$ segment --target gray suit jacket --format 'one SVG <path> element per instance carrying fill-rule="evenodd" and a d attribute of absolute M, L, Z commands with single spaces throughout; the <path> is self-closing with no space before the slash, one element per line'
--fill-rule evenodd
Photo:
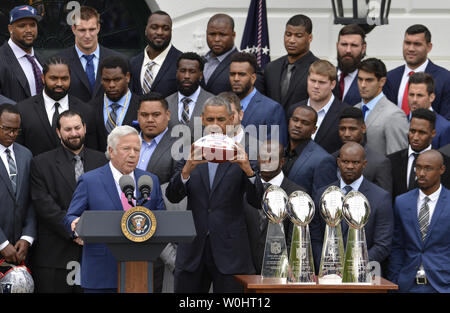
<path fill-rule="evenodd" d="M 200 87 L 201 89 L 199 96 L 196 103 L 188 125 L 191 131 L 191 136 L 194 137 L 194 117 L 200 117 L 203 107 L 204 102 L 209 98 L 214 96 L 213 94 L 208 92 Z M 178 119 L 178 111 L 179 109 L 178 104 L 179 100 L 177 91 L 166 98 L 167 102 L 168 102 L 171 113 L 171 118 L 169 122 L 169 129 L 176 125 L 182 123 Z"/>
<path fill-rule="evenodd" d="M 405 113 L 396 105 L 383 96 L 378 102 L 368 116 L 367 120 L 365 122 L 367 130 L 367 146 L 372 149 L 382 154 L 387 155 L 406 148 L 408 147 L 408 139 L 407 135 L 409 127 Z M 362 109 L 362 101 L 355 106 L 358 108 Z"/>
<path fill-rule="evenodd" d="M 19 144 L 13 143 L 13 149 L 16 163 L 17 173 L 17 183 L 16 194 L 14 194 L 8 172 L 3 162 L 0 162 L 0 226 L 0 244 L 8 240 L 10 244 L 14 245 L 19 240 L 21 236 L 28 236 L 36 238 L 36 222 L 35 213 L 31 201 L 29 190 L 29 178 L 30 164 L 32 157 L 31 151 Z"/>
<path fill-rule="evenodd" d="M 148 163 L 146 171 L 150 172 L 158 176 L 160 184 L 168 183 L 170 179 L 176 163 L 176 161 L 172 158 L 171 151 L 172 146 L 175 141 L 178 140 L 178 137 L 171 137 L 171 128 L 169 128 L 160 141 L 156 147 Z"/>

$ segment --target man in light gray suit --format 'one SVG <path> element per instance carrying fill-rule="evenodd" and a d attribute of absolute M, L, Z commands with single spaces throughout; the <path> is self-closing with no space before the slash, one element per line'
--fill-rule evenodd
<path fill-rule="evenodd" d="M 200 117 L 203 107 L 203 105 L 206 100 L 214 95 L 206 91 L 200 86 L 200 82 L 203 77 L 204 61 L 198 54 L 192 52 L 188 52 L 180 55 L 177 62 L 177 70 L 176 75 L 178 92 L 174 93 L 166 98 L 169 105 L 169 110 L 173 113 L 168 126 L 171 128 L 175 125 L 180 124 L 188 125 L 191 131 L 191 137 L 194 137 L 194 125 L 195 117 Z M 201 119 L 197 119 L 199 124 L 196 128 L 201 129 Z"/>
<path fill-rule="evenodd" d="M 408 130 L 408 122 L 405 113 L 393 103 L 386 98 L 382 91 L 383 87 L 386 82 L 386 75 L 387 73 L 385 64 L 381 60 L 374 58 L 370 58 L 361 62 L 358 68 L 358 86 L 362 101 L 355 106 L 363 111 L 364 119 L 367 129 L 367 146 L 372 149 L 382 154 L 387 155 L 406 148 L 408 145 L 408 140 L 407 136 Z"/>
<path fill-rule="evenodd" d="M 0 166 L 0 204 L 0 258 L 5 258 L 7 263 L 19 264 L 26 259 L 30 247 L 36 237 L 36 220 L 29 192 L 29 174 L 30 164 L 32 157 L 31 151 L 19 144 L 15 143 L 17 136 L 20 131 L 20 115 L 15 105 L 9 104 L 0 104 L 0 155 L 1 159 Z"/>

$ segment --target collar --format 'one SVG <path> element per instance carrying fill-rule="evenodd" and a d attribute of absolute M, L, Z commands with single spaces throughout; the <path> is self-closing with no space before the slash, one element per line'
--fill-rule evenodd
<path fill-rule="evenodd" d="M 323 111 L 325 115 L 326 115 L 330 108 L 332 104 L 335 99 L 335 97 L 334 96 L 332 92 L 330 100 L 328 101 L 326 105 L 321 108 L 317 113 L 318 113 Z M 306 105 L 311 106 L 309 97 Z"/>
<path fill-rule="evenodd" d="M 276 186 L 280 187 L 284 178 L 284 174 L 283 171 L 280 171 L 280 173 L 269 181 L 267 182 L 266 182 L 261 178 L 262 183 L 269 183 Z"/>
<path fill-rule="evenodd" d="M 125 102 L 127 98 L 128 95 L 128 102 L 130 101 L 131 97 L 131 93 L 130 89 L 127 89 L 127 91 L 122 97 L 122 98 L 115 102 L 108 98 L 110 97 L 106 96 L 108 104 L 110 107 L 113 103 L 117 103 L 122 107 L 123 107 L 127 104 Z M 106 93 L 104 94 L 106 95 Z"/>
<path fill-rule="evenodd" d="M 358 69 L 356 69 L 356 70 L 352 72 L 347 74 L 345 78 L 350 77 L 352 81 L 355 77 L 356 77 L 358 73 Z M 337 78 L 339 79 L 340 76 L 342 72 L 338 67 L 337 72 Z"/>
<path fill-rule="evenodd" d="M 13 149 L 14 143 L 12 144 L 8 147 L 6 147 L 1 144 L 0 145 L 0 155 L 4 153 L 6 149 L 9 149 L 14 155 L 14 151 Z"/>
<path fill-rule="evenodd" d="M 245 112 L 246 109 L 251 100 L 254 96 L 256 94 L 257 90 L 254 86 L 253 88 L 253 91 L 241 100 L 240 102 L 242 110 Z"/>
<path fill-rule="evenodd" d="M 61 109 L 68 109 L 69 103 L 68 98 L 68 94 L 64 97 L 57 101 L 51 98 L 46 94 L 45 90 L 43 90 L 43 96 L 45 107 L 47 111 L 52 109 L 55 103 L 58 102 L 60 105 L 60 112 L 62 112 Z"/>
<path fill-rule="evenodd" d="M 146 142 L 142 135 L 142 130 L 139 134 L 142 140 L 142 145 L 151 145 L 153 141 L 154 142 L 158 145 L 162 138 L 166 133 L 168 131 L 168 127 L 166 127 L 165 130 L 155 137 L 149 142 Z"/>
<path fill-rule="evenodd" d="M 154 62 L 158 65 L 161 66 L 165 59 L 168 54 L 169 50 L 171 49 L 172 45 L 170 42 L 169 44 L 156 58 L 152 60 L 148 55 L 147 51 L 148 45 L 145 47 L 144 52 L 144 60 L 143 64 L 144 66 L 153 61 Z"/>
<path fill-rule="evenodd" d="M 350 184 L 349 185 L 350 186 L 351 186 L 353 190 L 359 190 L 360 187 L 362 183 L 364 178 L 362 174 L 361 176 Z M 341 177 L 340 179 L 340 188 L 342 189 L 346 186 L 349 184 L 347 184 L 345 183 Z"/>
<path fill-rule="evenodd" d="M 421 151 L 417 152 L 412 149 L 410 144 L 409 146 L 408 144 L 408 158 L 414 153 L 418 153 L 420 154 L 424 152 L 432 149 L 432 145 L 430 144 L 429 146 Z"/>
<path fill-rule="evenodd" d="M 71 151 L 64 146 L 62 144 L 62 148 L 67 159 L 68 160 L 71 162 L 74 160 L 74 156 L 77 155 Z M 84 154 L 85 156 L 84 150 L 85 152 L 85 146 L 83 146 L 83 147 L 79 154 L 78 155 L 80 156 L 81 160 L 84 160 Z"/>
<path fill-rule="evenodd" d="M 112 172 L 113 177 L 117 184 L 119 184 L 118 183 L 120 179 L 124 174 L 123 174 L 118 170 L 115 168 L 111 161 L 109 163 L 110 168 Z M 135 181 L 134 172 L 133 170 L 131 173 L 125 175 L 127 175 L 131 176 Z"/>
<path fill-rule="evenodd" d="M 435 202 L 437 201 L 440 195 L 442 188 L 442 184 L 440 184 L 439 189 L 435 191 L 435 192 L 430 195 L 427 196 L 427 195 L 423 193 L 421 189 L 419 187 L 419 198 L 420 204 L 424 199 L 426 197 L 427 197 L 431 200 L 429 201 Z"/>
<path fill-rule="evenodd" d="M 208 62 L 213 59 L 215 58 L 216 59 L 220 62 L 222 62 L 225 58 L 236 50 L 238 49 L 234 46 L 233 47 L 233 48 L 219 56 L 214 57 L 210 55 L 212 54 L 211 49 L 205 56 L 205 57 L 207 61 Z"/>
<path fill-rule="evenodd" d="M 80 60 L 81 58 L 82 60 L 83 55 L 85 55 L 85 53 L 84 53 L 78 48 L 76 44 L 75 45 L 74 44 L 75 48 L 75 49 Z M 100 50 L 99 46 L 101 45 L 97 44 L 97 48 L 96 49 L 92 54 L 94 54 L 95 58 L 100 59 Z"/>
<path fill-rule="evenodd" d="M 404 77 L 405 75 L 407 76 L 411 71 L 416 73 L 417 72 L 425 72 L 426 67 L 428 66 L 429 61 L 428 57 L 425 62 L 421 65 L 418 68 L 414 69 L 409 68 L 407 64 L 405 64 Z"/>
<path fill-rule="evenodd" d="M 181 102 L 181 100 L 185 97 L 187 97 L 191 99 L 192 101 L 192 103 L 196 103 L 198 99 L 199 95 L 201 91 L 201 87 L 199 86 L 195 92 L 193 94 L 189 95 L 184 95 L 178 91 L 178 101 Z"/>
<path fill-rule="evenodd" d="M 381 93 L 367 103 L 364 103 L 364 100 L 362 100 L 362 104 L 368 107 L 369 110 L 372 111 L 378 102 L 383 96 L 384 98 L 384 94 L 383 92 L 379 92 Z"/>
<path fill-rule="evenodd" d="M 8 43 L 14 54 L 17 59 L 23 57 L 29 53 L 26 52 L 21 48 L 10 38 L 8 41 Z M 34 56 L 34 47 L 33 49 L 32 47 L 31 52 L 29 55 Z"/>

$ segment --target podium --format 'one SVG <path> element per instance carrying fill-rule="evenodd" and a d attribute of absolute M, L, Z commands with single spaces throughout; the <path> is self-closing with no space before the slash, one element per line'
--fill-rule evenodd
<path fill-rule="evenodd" d="M 191 211 L 170 211 L 160 210 L 152 211 L 156 218 L 157 224 L 156 231 L 152 237 L 145 242 L 139 243 L 131 241 L 124 236 L 121 229 L 121 221 L 124 211 L 85 210 L 81 216 L 76 228 L 77 234 L 83 239 L 84 243 L 90 244 L 95 243 L 105 243 L 118 262 L 118 292 L 123 293 L 153 293 L 153 263 L 158 257 L 168 242 L 189 243 L 193 241 L 196 235 L 195 227 Z"/>

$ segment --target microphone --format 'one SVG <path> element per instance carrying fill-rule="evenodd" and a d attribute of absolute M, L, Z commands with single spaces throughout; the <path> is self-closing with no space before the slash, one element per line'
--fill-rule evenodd
<path fill-rule="evenodd" d="M 123 193 L 124 193 L 128 200 L 128 203 L 130 203 L 130 205 L 134 206 L 132 202 L 134 192 L 135 188 L 135 183 L 132 177 L 128 175 L 123 175 L 119 180 L 119 185 Z"/>
<path fill-rule="evenodd" d="M 142 196 L 143 202 L 144 204 L 148 199 L 150 194 L 153 187 L 153 181 L 151 177 L 147 175 L 142 175 L 138 180 L 138 188 Z"/>

